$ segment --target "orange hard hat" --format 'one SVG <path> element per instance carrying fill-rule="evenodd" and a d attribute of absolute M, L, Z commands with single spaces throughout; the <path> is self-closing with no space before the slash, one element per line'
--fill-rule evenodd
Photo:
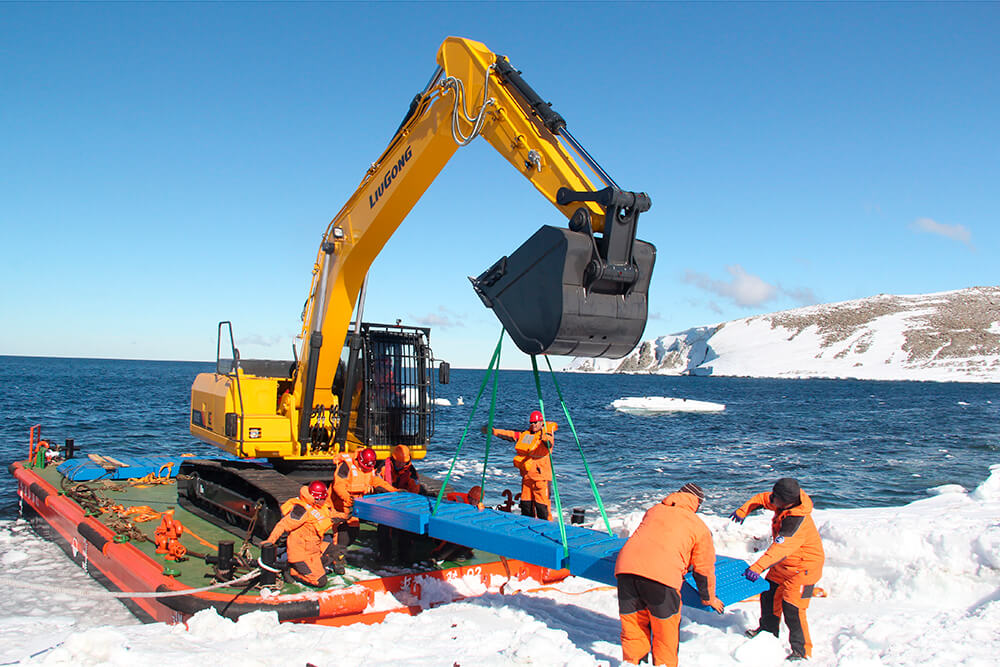
<path fill-rule="evenodd" d="M 411 454 L 408 446 L 404 445 L 395 445 L 392 450 L 392 457 L 399 465 L 405 465 L 411 461 Z"/>
<path fill-rule="evenodd" d="M 367 471 L 374 469 L 377 461 L 377 454 L 372 448 L 366 448 L 359 451 L 356 459 L 359 466 L 362 470 Z"/>
<path fill-rule="evenodd" d="M 531 413 L 529 417 L 529 422 L 539 422 L 543 421 L 543 417 L 541 412 L 536 410 Z"/>
<path fill-rule="evenodd" d="M 314 481 L 309 484 L 308 490 L 318 504 L 326 500 L 328 494 L 327 487 L 322 481 Z"/>

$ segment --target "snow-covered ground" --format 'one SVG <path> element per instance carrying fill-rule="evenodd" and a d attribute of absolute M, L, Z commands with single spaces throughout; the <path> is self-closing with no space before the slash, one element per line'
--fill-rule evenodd
<path fill-rule="evenodd" d="M 644 396 L 642 397 L 625 397 L 613 400 L 609 407 L 620 412 L 637 415 L 653 415 L 672 412 L 720 412 L 725 410 L 725 404 L 681 398 L 654 396 Z"/>
<path fill-rule="evenodd" d="M 182 626 L 139 625 L 115 600 L 86 597 L 104 590 L 68 562 L 56 547 L 37 538 L 23 522 L 0 521 L 0 663 L 63 665 L 202 665 L 221 662 L 244 665 L 501 665 L 619 665 L 621 660 L 615 591 L 576 577 L 551 587 L 532 586 L 432 608 L 415 617 L 392 615 L 381 625 L 332 628 L 278 623 L 271 613 L 253 613 L 233 622 L 204 611 Z M 955 485 L 934 489 L 934 495 L 901 508 L 818 510 L 814 514 L 826 547 L 827 564 L 821 585 L 829 594 L 812 602 L 808 614 L 815 649 L 812 664 L 860 667 L 890 665 L 993 666 L 1000 651 L 1000 465 L 994 465 L 988 479 L 971 493 Z M 784 665 L 786 630 L 780 640 L 765 634 L 749 641 L 741 633 L 757 624 L 757 603 L 733 604 L 723 616 L 686 609 L 681 628 L 681 665 Z M 758 512 L 739 527 L 720 516 L 707 516 L 719 553 L 750 559 L 767 544 L 770 517 Z M 623 535 L 637 526 L 646 507 L 613 518 L 615 530 Z M 57 572 L 61 583 L 44 593 L 22 585 L 45 586 Z"/>

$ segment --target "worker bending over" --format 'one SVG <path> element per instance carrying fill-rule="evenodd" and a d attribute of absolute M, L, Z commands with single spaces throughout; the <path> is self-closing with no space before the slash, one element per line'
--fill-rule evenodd
<path fill-rule="evenodd" d="M 348 514 L 352 512 L 355 499 L 378 489 L 391 492 L 397 491 L 397 488 L 380 477 L 375 472 L 377 453 L 372 448 L 365 448 L 357 451 L 356 455 L 342 454 L 335 458 L 336 465 L 330 498 L 331 504 L 336 511 Z"/>
<path fill-rule="evenodd" d="M 299 497 L 290 499 L 281 505 L 282 517 L 271 532 L 266 541 L 275 544 L 287 534 L 286 542 L 289 568 L 288 575 L 311 586 L 323 588 L 327 586 L 326 567 L 332 567 L 337 574 L 345 574 L 343 547 L 323 540 L 324 536 L 334 525 L 343 521 L 347 516 L 334 513 L 326 502 L 328 497 L 327 487 L 322 481 L 315 481 L 301 488 Z"/>
<path fill-rule="evenodd" d="M 652 650 L 653 664 L 675 667 L 678 663 L 679 628 L 682 604 L 680 590 L 686 573 L 692 569 L 702 603 L 722 614 L 724 605 L 715 595 L 715 549 L 709 528 L 696 514 L 705 498 L 704 491 L 697 484 L 687 483 L 647 511 L 639 525 L 619 552 L 615 567 L 621 625 L 621 641 L 624 661 L 637 664 Z"/>
<path fill-rule="evenodd" d="M 754 496 L 729 516 L 732 520 L 741 524 L 749 513 L 761 508 L 774 512 L 771 523 L 773 542 L 761 557 L 745 571 L 744 576 L 751 581 L 756 581 L 765 570 L 769 570 L 766 576 L 771 588 L 760 595 L 761 614 L 759 626 L 745 633 L 752 638 L 764 630 L 778 636 L 782 614 L 789 629 L 791 651 L 788 660 L 803 660 L 810 657 L 812 645 L 808 629 L 806 610 L 813 595 L 814 586 L 821 578 L 825 557 L 821 539 L 812 517 L 813 503 L 794 478 L 782 478 L 776 482 L 771 492 L 763 492 Z"/>
<path fill-rule="evenodd" d="M 482 486 L 476 485 L 471 487 L 467 493 L 451 492 L 446 494 L 445 499 L 451 502 L 455 502 L 473 505 L 480 509 L 484 509 L 482 494 Z"/>
<path fill-rule="evenodd" d="M 384 462 L 379 472 L 379 476 L 386 482 L 397 489 L 414 493 L 421 493 L 421 485 L 419 481 L 419 475 L 412 462 L 411 454 L 408 446 L 399 444 L 393 447 L 390 456 Z"/>
<path fill-rule="evenodd" d="M 522 515 L 546 519 L 551 518 L 549 486 L 552 480 L 551 451 L 554 444 L 554 433 L 558 427 L 554 421 L 544 422 L 541 411 L 533 411 L 529 417 L 529 430 L 523 431 L 493 429 L 492 434 L 499 438 L 515 442 L 515 456 L 512 462 L 522 475 L 522 487 L 520 505 Z M 484 425 L 483 434 L 488 429 Z"/>
<path fill-rule="evenodd" d="M 336 543 L 343 547 L 349 546 L 357 536 L 359 523 L 357 518 L 352 516 L 354 500 L 377 489 L 392 492 L 398 490 L 375 473 L 377 453 L 369 447 L 357 451 L 354 456 L 346 453 L 340 454 L 334 459 L 336 466 L 328 502 L 333 512 L 351 517 L 347 521 L 339 526 L 335 539 Z"/>
<path fill-rule="evenodd" d="M 432 559 L 439 562 L 448 561 L 464 561 L 475 557 L 473 550 L 467 546 L 440 540 L 430 553 Z M 482 489 L 478 484 L 470 488 L 467 493 L 455 492 L 450 492 L 445 495 L 446 501 L 472 505 L 481 510 L 485 508 L 482 502 Z"/>

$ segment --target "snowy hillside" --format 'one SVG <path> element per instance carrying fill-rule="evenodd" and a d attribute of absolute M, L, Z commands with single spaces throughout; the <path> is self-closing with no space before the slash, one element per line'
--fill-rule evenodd
<path fill-rule="evenodd" d="M 922 295 L 883 295 L 851 301 L 807 307 L 740 319 L 643 341 L 630 356 L 620 360 L 576 358 L 564 370 L 612 373 L 645 373 L 800 378 L 814 377 L 898 380 L 973 381 L 1000 382 L 1000 287 L 992 286 Z"/>

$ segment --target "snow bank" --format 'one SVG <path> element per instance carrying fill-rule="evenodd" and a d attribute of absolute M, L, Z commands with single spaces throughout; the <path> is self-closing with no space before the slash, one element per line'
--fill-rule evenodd
<path fill-rule="evenodd" d="M 14 588 L 0 589 L 0 662 L 24 659 L 26 664 L 67 665 L 112 665 L 161 664 L 198 666 L 222 660 L 250 666 L 312 663 L 318 667 L 348 663 L 363 665 L 619 665 L 621 659 L 615 590 L 577 577 L 553 586 L 522 585 L 522 590 L 504 595 L 492 593 L 468 601 L 431 608 L 417 616 L 391 615 L 381 625 L 334 628 L 278 623 L 274 614 L 258 612 L 230 622 L 209 610 L 194 616 L 186 626 L 137 625 L 117 602 L 73 597 L 73 587 L 98 587 L 49 544 L 32 535 L 24 522 L 1 522 L 0 558 L 8 574 L 43 581 L 46 573 L 56 569 L 71 582 L 42 599 Z M 852 666 L 897 665 L 984 666 L 996 664 L 1000 638 L 1000 465 L 992 466 L 989 478 L 971 493 L 957 486 L 939 487 L 931 497 L 897 508 L 815 511 L 815 519 L 823 538 L 828 559 L 821 584 L 829 596 L 812 601 L 808 614 L 815 648 L 811 664 Z M 765 634 L 749 641 L 741 632 L 758 621 L 757 602 L 733 604 L 723 616 L 686 609 L 681 628 L 680 662 L 687 666 L 784 666 L 787 631 L 780 640 Z M 706 516 L 719 553 L 754 560 L 769 542 L 769 515 L 757 512 L 739 526 L 720 516 Z M 614 531 L 626 536 L 640 521 L 646 507 L 612 517 Z"/>

